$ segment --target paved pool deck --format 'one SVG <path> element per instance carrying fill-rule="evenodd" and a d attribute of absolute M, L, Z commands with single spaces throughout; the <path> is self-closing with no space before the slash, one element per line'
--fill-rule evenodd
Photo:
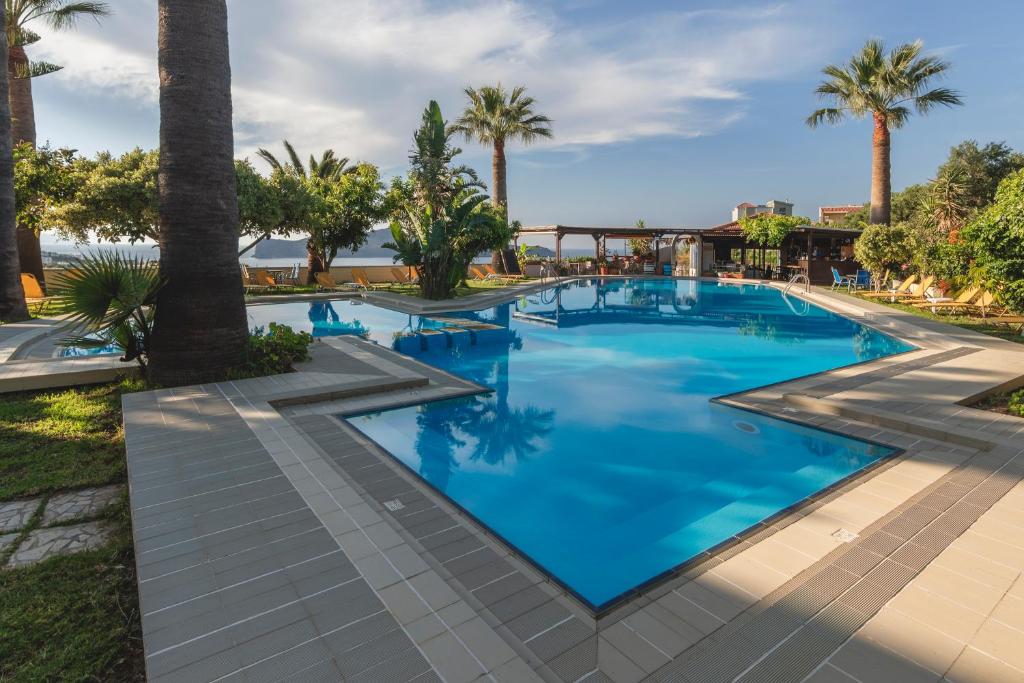
<path fill-rule="evenodd" d="M 862 301 L 815 290 L 802 296 L 916 344 L 913 352 L 724 398 L 727 403 L 901 447 L 904 453 L 794 509 L 777 515 L 608 613 L 596 616 L 336 416 L 486 390 L 364 340 L 334 337 L 315 345 L 313 361 L 288 375 L 126 395 L 124 400 L 126 444 L 147 671 L 151 680 L 184 681 L 246 680 L 463 681 L 844 681 L 1024 681 L 1024 420 L 960 405 L 993 388 L 1018 386 L 1024 379 L 1024 347 Z"/>

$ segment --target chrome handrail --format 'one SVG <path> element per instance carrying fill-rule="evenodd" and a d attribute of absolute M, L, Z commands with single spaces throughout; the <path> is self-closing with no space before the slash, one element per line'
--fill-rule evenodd
<path fill-rule="evenodd" d="M 798 273 L 791 278 L 782 293 L 786 295 L 793 286 L 802 280 L 805 284 L 805 292 L 810 292 L 810 282 L 808 276 L 802 273 Z"/>

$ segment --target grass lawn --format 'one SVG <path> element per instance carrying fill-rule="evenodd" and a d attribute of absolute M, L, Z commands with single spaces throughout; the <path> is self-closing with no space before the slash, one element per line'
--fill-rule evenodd
<path fill-rule="evenodd" d="M 102 517 L 114 530 L 111 541 L 102 548 L 67 556 L 54 557 L 37 564 L 14 569 L 0 569 L 0 681 L 71 680 L 135 681 L 145 679 L 128 506 L 126 493 Z M 0 396 L 0 500 L 38 495 L 45 501 L 52 493 L 126 481 L 119 395 L 132 385 L 106 385 L 83 388 Z M 23 535 L 39 524 L 40 511 Z M 7 561 L 7 554 L 0 554 L 0 565 Z"/>
<path fill-rule="evenodd" d="M 484 291 L 506 288 L 511 285 L 507 282 L 492 280 L 487 281 L 475 280 L 469 280 L 455 289 L 454 298 L 460 298 Z M 383 291 L 415 297 L 421 297 L 421 291 L 418 285 L 392 283 L 382 288 Z"/>
<path fill-rule="evenodd" d="M 870 299 L 875 303 L 880 303 L 895 309 L 929 319 L 944 322 L 987 335 L 1001 338 L 1015 343 L 1024 344 L 1024 335 L 1017 331 L 1012 326 L 991 323 L 982 318 L 964 315 L 936 314 L 926 309 L 921 309 L 908 305 L 877 299 Z M 865 299 L 858 297 L 853 297 L 862 301 Z"/>
<path fill-rule="evenodd" d="M 317 287 L 313 285 L 301 285 L 297 286 L 284 286 L 254 291 L 250 295 L 254 297 L 275 296 L 286 296 L 298 294 L 306 294 L 317 293 Z M 455 290 L 455 298 L 467 296 L 485 290 L 499 289 L 508 286 L 508 283 L 494 280 L 488 281 L 470 280 Z M 417 285 L 396 283 L 374 283 L 376 291 L 382 291 L 416 297 L 421 297 L 421 290 Z"/>
<path fill-rule="evenodd" d="M 14 394 L 0 397 L 0 500 L 23 497 L 65 489 L 100 485 L 125 480 L 124 446 L 121 432 L 120 385 L 102 385 L 63 391 Z"/>

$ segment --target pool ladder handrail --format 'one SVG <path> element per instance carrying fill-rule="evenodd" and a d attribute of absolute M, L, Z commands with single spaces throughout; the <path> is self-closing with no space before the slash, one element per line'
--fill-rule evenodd
<path fill-rule="evenodd" d="M 793 286 L 802 280 L 805 285 L 805 292 L 810 292 L 810 282 L 808 276 L 802 273 L 798 273 L 791 278 L 784 289 L 782 294 L 787 294 Z"/>

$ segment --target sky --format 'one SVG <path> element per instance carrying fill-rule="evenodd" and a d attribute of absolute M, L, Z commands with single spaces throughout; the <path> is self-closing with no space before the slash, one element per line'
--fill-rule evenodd
<path fill-rule="evenodd" d="M 819 205 L 862 203 L 869 195 L 871 128 L 864 119 L 811 131 L 803 121 L 819 105 L 813 93 L 823 65 L 845 61 L 871 37 L 891 45 L 918 39 L 953 65 L 942 84 L 960 91 L 967 105 L 914 118 L 893 137 L 893 189 L 929 179 L 955 143 L 971 138 L 1024 148 L 1024 57 L 1018 30 L 1024 23 L 1024 3 L 1019 0 L 794 0 L 778 2 L 598 0 L 476 0 L 472 3 L 419 0 L 228 0 L 236 156 L 253 158 L 259 146 L 283 153 L 280 140 L 289 139 L 304 157 L 331 147 L 341 156 L 377 164 L 386 176 L 405 174 L 413 132 L 429 99 L 437 99 L 447 119 L 455 119 L 466 102 L 463 87 L 487 84 L 524 85 L 553 123 L 554 138 L 528 147 L 516 143 L 508 147 L 510 216 L 526 224 L 630 225 L 642 217 L 649 226 L 700 227 L 727 222 L 736 203 L 780 199 L 794 202 L 796 214 L 816 217 Z M 91 153 L 157 147 L 159 124 L 156 54 L 156 0 L 108 0 L 114 13 L 100 22 L 83 21 L 75 32 L 54 33 L 38 25 L 43 40 L 30 48 L 30 58 L 64 64 L 64 70 L 33 81 L 39 141 Z M 462 160 L 490 178 L 490 151 L 475 142 L 464 142 Z"/>

